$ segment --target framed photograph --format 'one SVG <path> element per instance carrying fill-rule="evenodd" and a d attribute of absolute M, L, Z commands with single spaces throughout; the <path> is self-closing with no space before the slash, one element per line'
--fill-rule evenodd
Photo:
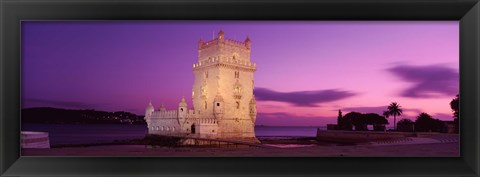
<path fill-rule="evenodd" d="M 1 120 L 0 168 L 2 176 L 119 176 L 168 176 L 172 175 L 191 176 L 257 176 L 261 175 L 284 176 L 439 176 L 479 176 L 478 83 L 479 6 L 477 1 L 363 1 L 194 1 L 44 1 L 2 1 L 1 32 Z"/>

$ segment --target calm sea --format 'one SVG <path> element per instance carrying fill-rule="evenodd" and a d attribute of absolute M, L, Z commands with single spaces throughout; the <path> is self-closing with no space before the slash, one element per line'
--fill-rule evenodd
<path fill-rule="evenodd" d="M 144 125 L 120 125 L 116 124 L 98 125 L 93 125 L 91 124 L 87 125 L 65 124 L 22 124 L 22 131 L 40 131 L 49 133 L 50 143 L 51 145 L 72 144 L 104 143 L 112 142 L 116 140 L 121 140 L 140 139 L 144 137 L 147 131 L 146 126 Z M 284 126 L 280 127 L 274 126 L 255 126 L 256 137 L 315 137 L 317 128 L 324 129 L 326 127 L 290 127 Z"/>

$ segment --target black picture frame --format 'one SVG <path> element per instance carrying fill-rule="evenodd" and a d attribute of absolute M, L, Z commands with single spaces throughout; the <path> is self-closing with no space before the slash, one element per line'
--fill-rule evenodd
<path fill-rule="evenodd" d="M 477 0 L 242 0 L 141 0 L 137 1 L 131 0 L 0 0 L 0 30 L 1 42 L 0 52 L 1 56 L 0 65 L 0 176 L 479 176 L 479 139 L 479 109 L 480 35 L 480 6 Z M 20 157 L 20 88 L 21 84 L 20 35 L 20 24 L 21 20 L 460 20 L 460 127 L 461 157 L 442 158 L 438 157 L 427 158 L 359 157 L 231 157 L 202 158 L 196 157 Z"/>

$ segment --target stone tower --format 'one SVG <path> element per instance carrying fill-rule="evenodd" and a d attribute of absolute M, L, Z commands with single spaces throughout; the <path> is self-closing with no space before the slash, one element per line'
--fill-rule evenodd
<path fill-rule="evenodd" d="M 206 118 L 215 118 L 218 123 L 218 130 L 217 134 L 219 138 L 234 139 L 242 139 L 250 141 L 258 141 L 255 137 L 254 128 L 256 117 L 256 102 L 253 94 L 254 84 L 254 73 L 256 70 L 256 65 L 250 61 L 251 42 L 248 37 L 243 41 L 237 41 L 225 38 L 225 33 L 220 31 L 217 38 L 204 42 L 201 38 L 198 44 L 198 62 L 193 65 L 194 78 L 194 84 L 192 90 L 193 107 L 199 119 Z"/>

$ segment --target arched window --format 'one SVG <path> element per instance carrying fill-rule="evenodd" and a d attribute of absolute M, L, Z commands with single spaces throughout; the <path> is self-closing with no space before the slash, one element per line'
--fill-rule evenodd
<path fill-rule="evenodd" d="M 207 100 L 206 102 L 205 100 L 204 105 L 205 111 L 207 108 Z"/>
<path fill-rule="evenodd" d="M 220 106 L 220 103 L 217 103 L 217 106 Z"/>
<path fill-rule="evenodd" d="M 162 125 L 161 131 L 164 131 L 165 129 L 164 125 L 163 127 Z"/>
<path fill-rule="evenodd" d="M 179 108 L 181 109 L 181 112 L 183 112 L 183 108 Z"/>
<path fill-rule="evenodd" d="M 175 127 L 172 127 L 172 131 L 175 131 Z"/>
<path fill-rule="evenodd" d="M 240 107 L 239 101 L 236 101 L 236 108 L 239 109 Z"/>

